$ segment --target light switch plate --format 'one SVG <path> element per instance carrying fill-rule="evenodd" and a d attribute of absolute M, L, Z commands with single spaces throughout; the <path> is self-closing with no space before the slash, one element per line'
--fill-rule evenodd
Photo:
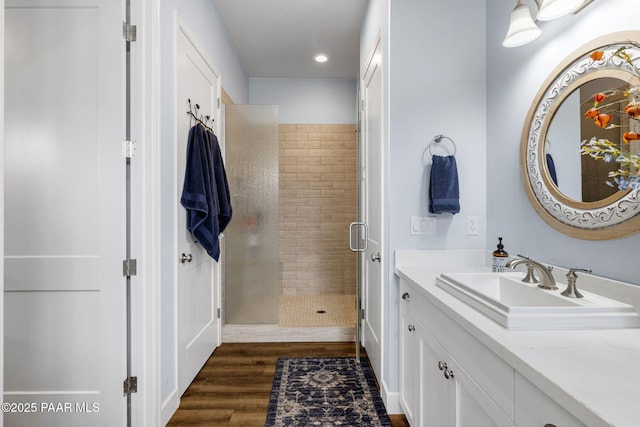
<path fill-rule="evenodd" d="M 432 217 L 425 217 L 411 216 L 410 233 L 412 235 L 436 235 L 436 218 Z"/>

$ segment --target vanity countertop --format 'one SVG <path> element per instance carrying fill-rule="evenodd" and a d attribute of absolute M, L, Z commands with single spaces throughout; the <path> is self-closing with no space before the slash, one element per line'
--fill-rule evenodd
<path fill-rule="evenodd" d="M 419 251 L 397 251 L 396 256 L 396 274 L 417 288 L 426 298 L 568 411 L 589 427 L 602 426 L 636 427 L 640 425 L 640 329 L 552 330 L 507 330 L 435 285 L 439 273 L 470 271 L 491 271 L 474 257 L 458 256 L 452 256 L 451 251 L 430 251 L 424 262 L 414 262 L 420 259 Z M 451 258 L 463 260 L 455 269 L 451 264 Z M 442 258 L 442 253 L 449 253 Z"/>

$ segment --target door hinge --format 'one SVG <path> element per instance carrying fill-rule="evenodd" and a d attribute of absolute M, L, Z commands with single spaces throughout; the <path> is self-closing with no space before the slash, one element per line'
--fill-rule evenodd
<path fill-rule="evenodd" d="M 123 142 L 123 154 L 125 158 L 130 159 L 135 156 L 136 148 L 135 141 L 132 141 L 126 140 L 124 141 Z"/>
<path fill-rule="evenodd" d="M 123 276 L 128 277 L 135 276 L 137 273 L 137 261 L 138 260 L 134 259 L 123 260 Z"/>
<path fill-rule="evenodd" d="M 220 319 L 221 317 L 221 309 L 219 308 L 217 308 L 217 318 Z"/>
<path fill-rule="evenodd" d="M 137 377 L 133 376 L 125 379 L 123 385 L 123 391 L 125 395 L 128 395 L 133 393 L 137 393 Z"/>
<path fill-rule="evenodd" d="M 361 319 L 365 319 L 365 309 L 363 309 L 365 308 L 361 309 Z"/>
<path fill-rule="evenodd" d="M 135 42 L 137 38 L 137 29 L 136 25 L 132 25 L 128 23 L 124 22 L 123 23 L 123 36 L 126 42 Z"/>
<path fill-rule="evenodd" d="M 217 108 L 220 109 L 221 107 L 221 99 L 219 96 L 217 99 Z"/>

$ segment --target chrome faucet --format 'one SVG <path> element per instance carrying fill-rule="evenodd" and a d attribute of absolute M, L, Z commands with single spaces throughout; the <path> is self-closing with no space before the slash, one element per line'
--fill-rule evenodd
<path fill-rule="evenodd" d="M 538 287 L 549 290 L 554 290 L 558 289 L 554 278 L 551 272 L 552 267 L 545 266 L 537 261 L 530 259 L 514 259 L 506 263 L 505 267 L 513 269 L 518 265 L 525 264 L 528 268 L 532 268 L 538 270 L 540 278 L 540 283 Z"/>

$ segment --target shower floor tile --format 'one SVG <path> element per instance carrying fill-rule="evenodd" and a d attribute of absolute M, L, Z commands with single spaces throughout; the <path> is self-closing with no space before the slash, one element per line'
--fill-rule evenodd
<path fill-rule="evenodd" d="M 327 327 L 331 326 L 348 327 L 355 327 L 356 321 L 356 304 L 355 295 L 281 295 L 280 300 L 279 326 L 284 327 Z"/>

